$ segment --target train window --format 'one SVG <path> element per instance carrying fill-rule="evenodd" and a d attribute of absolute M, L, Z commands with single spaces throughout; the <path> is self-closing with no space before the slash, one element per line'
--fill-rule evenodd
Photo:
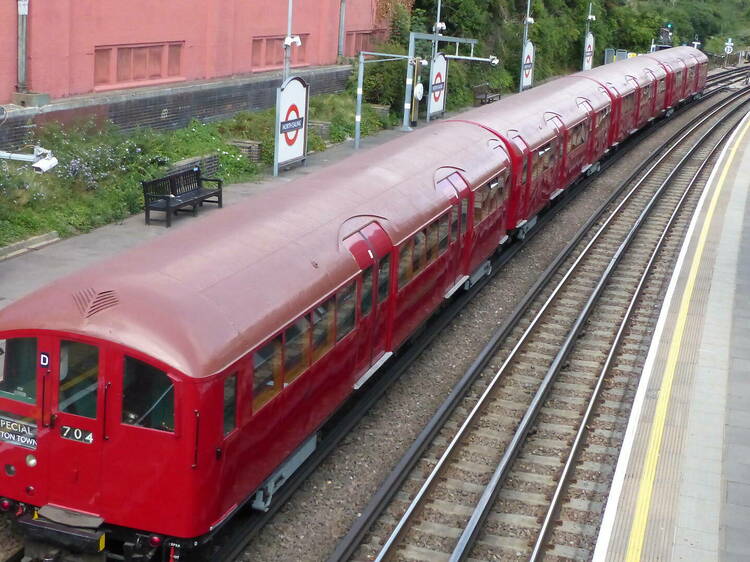
<path fill-rule="evenodd" d="M 426 241 L 427 239 L 425 229 L 414 234 L 414 247 L 412 255 L 413 263 L 413 276 L 416 276 L 425 266 Z"/>
<path fill-rule="evenodd" d="M 224 414 L 223 427 L 223 432 L 224 436 L 230 434 L 236 427 L 236 407 L 237 385 L 237 373 L 234 373 L 225 379 L 223 391 L 223 410 Z"/>
<path fill-rule="evenodd" d="M 665 80 L 663 77 L 662 79 L 658 81 L 657 90 L 658 94 L 664 93 L 666 89 Z"/>
<path fill-rule="evenodd" d="M 588 119 L 586 119 L 572 128 L 570 132 L 568 152 L 571 152 L 584 145 L 587 139 L 589 126 Z"/>
<path fill-rule="evenodd" d="M 334 318 L 333 310 L 334 306 L 334 298 L 332 297 L 314 309 L 312 313 L 313 335 L 313 361 L 317 360 L 325 354 L 332 347 L 334 340 L 334 332 L 333 328 Z"/>
<path fill-rule="evenodd" d="M 174 385 L 165 372 L 132 357 L 126 356 L 124 366 L 122 409 L 122 422 L 126 424 L 165 431 L 174 431 Z"/>
<path fill-rule="evenodd" d="M 399 251 L 399 268 L 398 273 L 399 285 L 399 289 L 404 287 L 412 278 L 412 258 L 413 240 L 409 239 L 408 241 L 404 242 Z"/>
<path fill-rule="evenodd" d="M 484 185 L 474 192 L 474 225 L 479 224 L 485 217 L 485 207 L 486 199 L 488 195 L 488 191 Z"/>
<path fill-rule="evenodd" d="M 525 185 L 527 184 L 528 176 L 528 159 L 525 155 L 523 158 L 522 175 L 521 173 L 520 185 L 524 186 Z"/>
<path fill-rule="evenodd" d="M 426 229 L 427 239 L 427 263 L 430 263 L 436 259 L 439 255 L 438 248 L 438 241 L 439 237 L 438 230 L 438 220 L 434 220 Z"/>
<path fill-rule="evenodd" d="M 468 206 L 469 204 L 468 199 L 464 198 L 461 202 L 461 215 L 460 234 L 462 235 L 466 233 L 468 226 Z"/>
<path fill-rule="evenodd" d="M 362 274 L 361 306 L 361 316 L 364 317 L 368 316 L 372 309 L 373 293 L 373 270 L 371 265 Z"/>
<path fill-rule="evenodd" d="M 441 254 L 447 249 L 449 245 L 450 233 L 450 221 L 452 210 L 440 217 L 438 226 L 439 250 Z"/>
<path fill-rule="evenodd" d="M 632 113 L 634 109 L 634 94 L 632 93 L 623 97 L 622 102 L 622 114 L 625 115 Z"/>
<path fill-rule="evenodd" d="M 450 239 L 452 243 L 457 239 L 459 231 L 459 217 L 460 215 L 457 208 L 451 208 L 451 218 Z"/>
<path fill-rule="evenodd" d="M 257 410 L 272 398 L 278 392 L 280 385 L 275 381 L 281 372 L 282 344 L 282 339 L 281 334 L 277 336 L 257 350 L 253 356 L 253 409 Z"/>
<path fill-rule="evenodd" d="M 339 341 L 352 332 L 355 324 L 356 315 L 355 282 L 353 281 L 338 291 L 336 298 L 336 340 Z"/>
<path fill-rule="evenodd" d="M 59 384 L 59 411 L 90 418 L 96 418 L 99 355 L 97 347 L 83 343 L 68 341 L 62 341 L 60 347 Z"/>
<path fill-rule="evenodd" d="M 290 383 L 306 369 L 310 363 L 310 322 L 308 316 L 303 316 L 295 321 L 292 325 L 287 328 L 284 333 L 284 377 L 286 383 Z"/>
<path fill-rule="evenodd" d="M 600 111 L 597 115 L 597 128 L 600 133 L 609 129 L 610 111 L 609 106 Z"/>
<path fill-rule="evenodd" d="M 11 338 L 9 339 L 0 339 L 0 396 L 27 403 L 34 403 L 36 399 L 36 376 L 37 342 L 36 338 Z"/>
<path fill-rule="evenodd" d="M 378 302 L 382 303 L 386 301 L 390 292 L 390 271 L 391 255 L 386 256 L 380 261 L 378 271 Z"/>

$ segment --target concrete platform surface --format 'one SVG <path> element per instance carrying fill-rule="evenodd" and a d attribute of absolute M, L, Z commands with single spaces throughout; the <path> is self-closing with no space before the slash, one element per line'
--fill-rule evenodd
<path fill-rule="evenodd" d="M 594 555 L 594 560 L 654 560 L 667 561 L 750 560 L 750 196 L 750 113 L 735 132 L 712 173 L 682 249 L 664 303 L 638 389 Z"/>

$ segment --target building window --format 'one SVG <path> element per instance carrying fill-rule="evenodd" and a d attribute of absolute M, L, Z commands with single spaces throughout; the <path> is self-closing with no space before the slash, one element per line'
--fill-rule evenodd
<path fill-rule="evenodd" d="M 181 76 L 181 56 L 183 43 L 163 43 L 143 45 L 124 45 L 96 47 L 94 55 L 94 80 L 96 86 L 101 86 L 160 80 L 171 78 L 177 78 Z"/>

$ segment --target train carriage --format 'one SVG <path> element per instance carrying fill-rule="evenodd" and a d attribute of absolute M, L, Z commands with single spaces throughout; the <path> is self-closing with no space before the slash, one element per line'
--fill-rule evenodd
<path fill-rule="evenodd" d="M 243 505 L 266 508 L 275 490 L 316 446 L 316 432 L 354 390 L 361 387 L 449 296 L 487 272 L 488 257 L 510 236 L 520 236 L 557 195 L 597 162 L 611 146 L 685 97 L 698 94 L 705 85 L 703 54 L 683 47 L 567 77 L 416 132 L 228 208 L 117 257 L 60 280 L 0 310 L 0 462 L 4 467 L 0 505 L 15 510 L 24 529 L 35 537 L 84 549 L 119 542 L 122 552 L 149 557 L 163 541 L 180 550 L 209 535 Z M 682 68 L 680 80 L 671 80 L 673 65 Z"/>

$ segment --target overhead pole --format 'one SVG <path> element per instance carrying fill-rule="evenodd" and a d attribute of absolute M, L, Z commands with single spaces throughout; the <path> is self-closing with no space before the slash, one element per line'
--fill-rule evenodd
<path fill-rule="evenodd" d="M 346 0 L 341 0 L 340 5 L 339 37 L 338 40 L 338 57 L 344 57 L 345 33 L 345 24 L 346 4 Z"/>
<path fill-rule="evenodd" d="M 524 25 L 523 40 L 521 52 L 521 65 L 519 79 L 519 92 L 523 92 L 523 85 L 524 59 L 524 54 L 526 46 L 528 39 L 528 32 L 530 20 L 531 4 L 531 0 L 527 0 L 527 5 L 526 16 L 524 20 Z"/>
<path fill-rule="evenodd" d="M 431 59 L 434 60 L 438 51 L 439 38 L 438 38 L 440 30 L 441 4 L 441 0 L 437 0 L 437 7 L 435 24 L 433 29 L 434 37 L 432 43 L 432 55 Z"/>
<path fill-rule="evenodd" d="M 288 6 L 287 31 L 286 38 L 284 42 L 284 58 L 283 77 L 283 81 L 286 81 L 290 74 L 291 58 L 291 47 L 292 27 L 293 0 L 288 0 Z"/>

